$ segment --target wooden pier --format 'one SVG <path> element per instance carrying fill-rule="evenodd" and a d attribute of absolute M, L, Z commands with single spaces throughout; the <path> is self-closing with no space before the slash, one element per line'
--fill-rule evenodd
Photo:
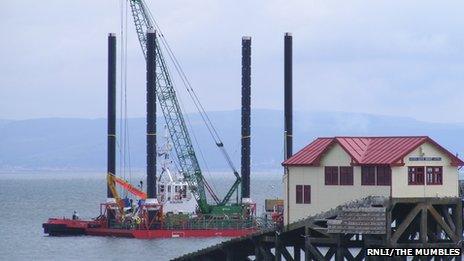
<path fill-rule="evenodd" d="M 173 260 L 303 260 L 384 260 L 379 257 L 367 256 L 367 248 L 462 248 L 463 229 L 462 224 L 462 198 L 388 198 L 368 197 L 307 218 L 288 225 L 282 229 L 271 229 L 241 238 L 237 238 L 179 257 Z M 426 257 L 415 256 L 412 260 L 461 260 L 461 257 L 446 257 L 442 256 Z M 406 257 L 395 257 L 394 260 L 406 260 Z"/>

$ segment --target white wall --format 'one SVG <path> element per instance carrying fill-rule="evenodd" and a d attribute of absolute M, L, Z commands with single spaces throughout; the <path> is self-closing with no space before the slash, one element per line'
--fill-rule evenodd
<path fill-rule="evenodd" d="M 458 171 L 457 167 L 449 165 L 451 164 L 449 157 L 439 150 L 434 145 L 427 143 L 425 143 L 412 152 L 404 158 L 405 165 L 401 167 L 396 167 L 392 168 L 392 197 L 455 197 L 459 196 L 458 187 Z M 443 166 L 443 185 L 426 185 L 426 174 L 424 185 L 408 185 L 408 166 Z M 442 161 L 409 161 L 409 157 L 421 157 L 419 156 L 430 157 L 441 157 Z M 421 149 L 423 154 L 421 154 Z"/>
<path fill-rule="evenodd" d="M 390 186 L 369 186 L 361 185 L 361 167 L 356 165 L 353 169 L 354 181 L 354 186 L 331 185 L 325 186 L 324 166 L 350 166 L 351 160 L 350 156 L 346 153 L 342 147 L 336 144 L 322 157 L 321 166 L 317 167 L 302 166 L 296 167 L 289 167 L 290 198 L 287 200 L 287 178 L 285 175 L 283 180 L 285 209 L 284 222 L 288 224 L 287 211 L 287 205 L 289 202 L 289 221 L 293 222 L 299 219 L 325 211 L 352 200 L 361 198 L 372 195 L 390 197 Z M 458 168 L 450 165 L 450 158 L 432 145 L 427 143 L 422 145 L 422 149 L 418 148 L 404 158 L 404 166 L 397 166 L 392 167 L 392 184 L 391 189 L 392 197 L 458 197 Z M 443 185 L 408 185 L 408 166 L 443 166 Z M 311 185 L 311 204 L 296 204 L 296 185 Z M 408 158 L 413 156 L 437 157 L 441 157 L 442 161 L 416 161 L 410 162 Z M 423 155 L 419 152 L 423 151 Z"/>
<path fill-rule="evenodd" d="M 361 186 L 361 168 L 356 165 L 353 169 L 353 176 L 354 180 L 353 185 L 333 185 L 325 186 L 324 166 L 350 166 L 351 162 L 350 156 L 345 152 L 343 148 L 336 144 L 324 155 L 321 161 L 321 166 L 317 167 L 309 167 L 305 166 L 299 167 L 289 167 L 290 177 L 290 200 L 286 200 L 286 181 L 283 182 L 285 194 L 285 205 L 290 202 L 290 222 L 322 212 L 326 211 L 339 205 L 355 199 L 362 198 L 369 195 L 390 196 L 390 186 Z M 311 204 L 296 204 L 296 185 L 311 185 Z M 285 223 L 287 223 L 286 214 L 284 216 Z"/>

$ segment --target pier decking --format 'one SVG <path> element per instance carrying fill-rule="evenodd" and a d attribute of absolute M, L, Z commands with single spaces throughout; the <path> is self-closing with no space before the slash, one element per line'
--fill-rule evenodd
<path fill-rule="evenodd" d="M 293 223 L 281 229 L 271 229 L 243 237 L 234 239 L 179 257 L 173 260 L 293 260 L 297 261 L 302 259 L 307 260 L 367 260 L 367 248 L 373 247 L 384 248 L 398 248 L 402 247 L 415 248 L 425 247 L 444 248 L 462 248 L 462 200 L 458 198 L 395 198 L 367 197 Z M 442 257 L 436 256 L 434 260 L 461 260 L 461 257 Z M 421 257 L 413 257 L 414 261 Z M 406 259 L 402 256 L 400 260 Z"/>

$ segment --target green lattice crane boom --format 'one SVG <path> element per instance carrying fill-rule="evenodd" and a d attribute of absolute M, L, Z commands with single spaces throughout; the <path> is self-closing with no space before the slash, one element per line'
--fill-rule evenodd
<path fill-rule="evenodd" d="M 198 204 L 200 211 L 205 214 L 214 212 L 219 215 L 223 209 L 231 209 L 223 207 L 229 202 L 231 197 L 238 189 L 241 180 L 230 159 L 226 153 L 226 158 L 236 177 L 236 180 L 222 201 L 219 199 L 203 177 L 201 169 L 180 107 L 167 65 L 161 49 L 164 43 L 157 36 L 156 45 L 156 80 L 157 96 L 177 157 L 180 169 L 192 192 Z M 138 38 L 143 54 L 147 59 L 146 35 L 147 31 L 156 29 L 156 24 L 144 0 L 128 0 L 129 2 Z M 208 204 L 206 194 L 205 187 L 215 201 L 215 205 Z M 225 152 L 222 142 L 215 142 Z M 168 56 L 173 53 L 168 48 Z M 162 36 L 158 30 L 157 35 Z"/>

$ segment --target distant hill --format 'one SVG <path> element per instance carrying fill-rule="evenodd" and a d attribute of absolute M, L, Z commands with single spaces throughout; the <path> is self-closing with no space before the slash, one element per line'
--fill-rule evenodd
<path fill-rule="evenodd" d="M 6 170 L 13 169 L 87 169 L 104 170 L 106 162 L 106 119 L 46 118 L 20 121 L 0 120 L 0 169 Z M 464 153 L 464 142 L 460 139 L 464 129 L 464 124 L 446 124 L 422 122 L 409 118 L 350 113 L 332 112 L 294 112 L 294 146 L 296 151 L 318 136 L 367 135 L 428 135 L 453 152 Z M 253 110 L 252 115 L 252 167 L 257 170 L 279 169 L 283 156 L 283 112 L 274 110 Z M 230 153 L 237 168 L 240 164 L 240 110 L 232 111 L 210 112 L 209 114 Z M 215 147 L 198 114 L 189 114 L 188 117 L 195 134 L 196 139 L 201 146 L 202 153 L 197 153 L 202 166 L 211 170 L 224 170 L 227 166 L 220 153 Z M 132 168 L 143 169 L 145 165 L 145 118 L 134 118 L 129 120 L 130 134 L 131 162 Z M 161 123 L 158 132 L 161 137 L 164 131 Z"/>
<path fill-rule="evenodd" d="M 10 120 L 4 120 L 0 119 L 0 128 L 9 123 L 13 121 Z"/>

